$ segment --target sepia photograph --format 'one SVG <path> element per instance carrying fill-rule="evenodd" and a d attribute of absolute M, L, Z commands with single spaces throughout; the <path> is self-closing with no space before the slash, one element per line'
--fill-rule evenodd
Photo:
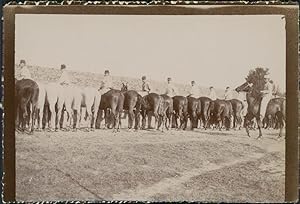
<path fill-rule="evenodd" d="M 16 201 L 116 200 L 147 201 L 258 202 L 285 202 L 286 134 L 286 19 L 284 15 L 132 15 L 23 14 L 15 14 L 15 70 L 15 107 Z"/>

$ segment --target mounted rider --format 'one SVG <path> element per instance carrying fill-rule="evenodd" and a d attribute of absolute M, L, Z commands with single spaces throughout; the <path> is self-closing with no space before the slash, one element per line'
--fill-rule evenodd
<path fill-rule="evenodd" d="M 233 98 L 233 94 L 232 91 L 228 85 L 225 90 L 224 97 L 225 100 L 231 100 Z"/>
<path fill-rule="evenodd" d="M 110 76 L 110 72 L 109 70 L 105 70 L 104 73 L 104 77 L 102 81 L 101 82 L 100 88 L 98 89 L 101 93 L 102 94 L 106 93 L 107 92 L 112 89 L 112 77 Z"/>
<path fill-rule="evenodd" d="M 177 94 L 177 89 L 173 83 L 172 82 L 172 78 L 168 77 L 167 80 L 167 84 L 165 92 L 165 94 L 171 97 L 176 96 Z"/>
<path fill-rule="evenodd" d="M 208 97 L 213 100 L 216 100 L 217 98 L 217 96 L 215 90 L 213 86 L 212 85 L 209 89 L 210 92 L 209 93 Z"/>
<path fill-rule="evenodd" d="M 262 98 L 260 110 L 260 114 L 263 118 L 264 117 L 266 110 L 268 102 L 272 99 L 273 95 L 273 85 L 274 84 L 270 83 L 270 78 L 269 74 L 266 74 L 264 77 L 265 84 L 264 89 L 259 92 L 262 94 Z"/>
<path fill-rule="evenodd" d="M 24 79 L 32 79 L 31 74 L 27 66 L 26 65 L 26 61 L 22 59 L 22 61 L 21 59 L 19 65 L 21 69 L 20 70 L 20 76 L 19 80 Z"/>
<path fill-rule="evenodd" d="M 149 94 L 151 90 L 149 85 L 149 81 L 148 83 L 146 76 L 142 76 L 142 90 L 138 93 L 142 96 L 144 96 Z"/>
<path fill-rule="evenodd" d="M 62 73 L 58 81 L 59 84 L 65 86 L 66 86 L 70 85 L 71 81 L 70 80 L 69 75 L 66 69 L 66 65 L 64 64 L 62 64 L 60 70 L 61 68 Z"/>
<path fill-rule="evenodd" d="M 197 86 L 195 81 L 191 81 L 191 84 L 189 92 L 189 96 L 191 97 L 198 98 L 199 96 L 199 91 L 200 93 L 199 88 L 198 86 Z"/>

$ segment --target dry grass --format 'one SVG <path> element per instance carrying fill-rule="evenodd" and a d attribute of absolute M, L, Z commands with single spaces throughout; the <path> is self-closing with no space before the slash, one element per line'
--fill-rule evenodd
<path fill-rule="evenodd" d="M 114 133 L 110 130 L 99 130 L 92 132 L 39 132 L 32 135 L 16 134 L 17 199 L 28 201 L 55 200 L 97 200 L 101 199 L 112 200 L 164 200 L 241 201 L 255 202 L 260 201 L 284 201 L 284 144 L 284 140 L 275 141 L 277 131 L 266 131 L 265 137 L 261 140 L 247 137 L 244 131 L 232 131 L 221 134 L 217 131 L 178 131 L 174 130 L 164 133 L 153 131 L 146 131 L 132 132 L 124 129 L 119 133 Z"/>

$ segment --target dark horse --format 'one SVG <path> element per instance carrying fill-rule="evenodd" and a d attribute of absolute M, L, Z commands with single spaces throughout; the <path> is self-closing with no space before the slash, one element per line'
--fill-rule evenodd
<path fill-rule="evenodd" d="M 34 132 L 34 123 L 36 116 L 37 110 L 37 106 L 39 93 L 39 89 L 38 84 L 34 81 L 30 79 L 24 79 L 20 80 L 15 80 L 15 100 L 16 98 L 15 107 L 16 127 L 19 128 L 21 124 L 21 130 L 24 131 L 27 123 L 29 126 L 30 132 Z"/>
<path fill-rule="evenodd" d="M 232 105 L 233 113 L 233 127 L 236 129 L 241 129 L 242 119 L 241 113 L 244 107 L 243 103 L 241 103 L 243 102 L 237 99 L 232 99 L 230 100 L 229 100 Z"/>
<path fill-rule="evenodd" d="M 200 118 L 204 128 L 207 129 L 210 116 L 209 113 L 210 102 L 213 101 L 210 98 L 206 97 L 200 97 L 199 100 L 200 100 L 201 108 L 201 114 L 200 112 L 201 117 Z"/>
<path fill-rule="evenodd" d="M 123 109 L 126 111 L 128 111 L 128 128 L 131 129 L 132 129 L 133 125 L 133 121 L 135 121 L 135 127 L 133 128 L 138 129 L 139 127 L 139 118 L 141 107 L 142 100 L 142 96 L 136 91 L 132 90 L 128 90 L 128 85 L 123 83 L 122 82 L 122 86 L 121 90 L 124 95 L 124 102 Z"/>
<path fill-rule="evenodd" d="M 150 130 L 151 126 L 151 122 L 150 118 L 151 114 L 153 114 L 155 118 L 155 128 L 159 128 L 158 124 L 159 120 L 160 113 L 160 109 L 159 109 L 163 101 L 163 99 L 159 94 L 153 93 L 149 93 L 149 94 L 143 97 L 142 98 L 141 110 L 142 120 L 142 129 L 145 129 L 146 123 L 146 116 L 148 116 L 148 127 Z"/>
<path fill-rule="evenodd" d="M 258 91 L 252 88 L 248 82 L 245 82 L 245 83 L 241 85 L 235 89 L 238 92 L 246 92 L 246 97 L 248 105 L 247 113 L 245 117 L 244 124 L 247 134 L 250 138 L 249 130 L 249 126 L 253 118 L 255 118 L 256 119 L 259 132 L 259 134 L 258 138 L 261 138 L 262 136 L 262 132 L 261 130 L 262 126 L 262 122 L 260 116 L 260 110 L 261 106 L 262 96 Z M 278 138 L 280 138 L 282 134 L 282 127 L 280 127 L 280 130 Z M 280 110 L 276 115 L 282 115 Z"/>
<path fill-rule="evenodd" d="M 101 118 L 101 111 L 105 111 L 105 118 L 109 117 L 110 121 L 114 122 L 113 123 L 113 127 L 114 131 L 117 127 L 117 131 L 119 131 L 120 125 L 121 119 L 120 121 L 122 110 L 123 112 L 124 99 L 125 97 L 123 93 L 119 90 L 112 89 L 102 95 L 101 98 L 98 114 L 97 113 L 96 128 L 98 129 L 100 128 Z"/>
<path fill-rule="evenodd" d="M 284 126 L 285 116 L 285 98 L 273 98 L 268 102 L 264 119 L 263 118 L 263 122 L 266 124 L 265 128 L 270 128 L 275 126 L 277 128 L 283 127 Z M 277 113 L 280 111 L 282 114 Z"/>
<path fill-rule="evenodd" d="M 181 129 L 186 130 L 187 126 L 188 116 L 188 101 L 187 97 L 181 96 L 174 96 L 173 99 L 174 116 L 174 120 L 175 124 L 174 124 L 177 129 Z M 180 124 L 178 127 L 178 118 L 180 120 Z"/>
<path fill-rule="evenodd" d="M 158 126 L 162 125 L 162 131 L 164 126 L 165 126 L 167 130 L 169 130 L 171 126 L 173 111 L 173 101 L 172 97 L 169 96 L 165 94 L 162 94 L 161 97 L 161 103 L 159 107 L 159 114 L 160 118 Z"/>

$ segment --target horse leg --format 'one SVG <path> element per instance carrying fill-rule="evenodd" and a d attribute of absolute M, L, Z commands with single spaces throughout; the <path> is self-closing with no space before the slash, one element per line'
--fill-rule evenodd
<path fill-rule="evenodd" d="M 147 115 L 148 117 L 148 129 L 151 129 L 152 127 L 151 123 L 152 121 L 152 115 L 153 113 L 149 111 Z"/>
<path fill-rule="evenodd" d="M 34 121 L 36 120 L 37 116 L 37 104 L 35 103 L 31 103 L 31 108 L 32 110 L 30 119 L 31 121 L 30 125 L 31 123 L 30 132 L 33 133 L 34 131 Z"/>
<path fill-rule="evenodd" d="M 133 109 L 133 107 L 130 107 L 128 111 L 128 129 L 132 129 L 133 127 L 133 123 L 135 115 Z"/>
<path fill-rule="evenodd" d="M 262 137 L 262 133 L 261 129 L 262 123 L 259 117 L 256 118 L 256 119 L 259 132 L 259 136 L 256 138 L 258 139 Z"/>
<path fill-rule="evenodd" d="M 49 104 L 50 117 L 49 118 L 49 130 L 54 130 L 56 127 L 56 115 L 55 108 L 55 104 Z M 61 113 L 61 110 L 58 110 L 58 114 Z"/>
<path fill-rule="evenodd" d="M 117 125 L 119 121 L 118 122 L 118 117 L 119 115 L 117 113 L 117 109 L 116 109 L 117 107 L 113 105 L 111 106 L 110 119 L 110 123 L 112 123 L 113 132 L 117 131 L 116 130 Z"/>

